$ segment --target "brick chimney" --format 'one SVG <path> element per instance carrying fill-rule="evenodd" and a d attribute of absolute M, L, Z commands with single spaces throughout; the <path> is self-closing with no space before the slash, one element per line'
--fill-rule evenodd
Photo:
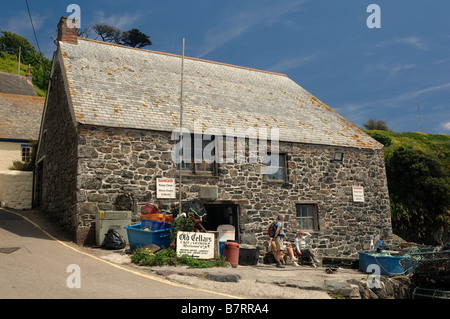
<path fill-rule="evenodd" d="M 78 29 L 75 27 L 70 27 L 69 28 L 70 24 L 77 26 L 76 25 L 76 21 L 72 21 L 72 23 L 69 23 L 69 27 L 68 25 L 67 21 L 67 17 L 61 17 L 57 27 L 58 32 L 57 35 L 57 42 L 62 41 L 73 44 L 77 44 L 77 33 Z"/>

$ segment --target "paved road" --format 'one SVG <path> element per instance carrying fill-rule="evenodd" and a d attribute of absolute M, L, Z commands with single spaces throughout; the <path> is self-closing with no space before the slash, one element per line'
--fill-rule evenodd
<path fill-rule="evenodd" d="M 176 284 L 131 267 L 115 264 L 91 254 L 86 250 L 46 230 L 46 224 L 37 223 L 32 213 L 22 212 L 0 209 L 0 299 L 16 298 L 25 299 L 31 298 L 86 299 L 136 298 L 175 299 L 219 299 L 234 298 L 232 296 Z"/>

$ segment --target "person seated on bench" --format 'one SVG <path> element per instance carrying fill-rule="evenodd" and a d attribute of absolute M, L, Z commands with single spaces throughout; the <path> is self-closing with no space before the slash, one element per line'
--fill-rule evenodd
<path fill-rule="evenodd" d="M 307 247 L 305 238 L 311 236 L 311 234 L 307 232 L 301 230 L 297 232 L 297 236 L 295 240 L 295 244 L 296 248 L 295 252 L 300 255 L 299 261 L 303 260 L 309 263 L 314 267 L 316 267 L 320 263 L 315 257 L 311 250 Z"/>

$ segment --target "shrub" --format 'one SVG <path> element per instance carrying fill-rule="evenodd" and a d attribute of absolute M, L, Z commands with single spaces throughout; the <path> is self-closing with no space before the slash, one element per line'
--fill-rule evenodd
<path fill-rule="evenodd" d="M 175 250 L 169 249 L 165 249 L 155 253 L 155 254 L 150 253 L 148 249 L 143 248 L 139 247 L 133 251 L 131 259 L 132 262 L 141 266 L 163 266 L 167 265 L 172 266 L 186 265 L 190 268 L 202 268 L 221 267 L 225 267 L 229 264 L 222 259 L 218 257 L 214 260 L 202 260 L 186 255 L 178 256 Z"/>

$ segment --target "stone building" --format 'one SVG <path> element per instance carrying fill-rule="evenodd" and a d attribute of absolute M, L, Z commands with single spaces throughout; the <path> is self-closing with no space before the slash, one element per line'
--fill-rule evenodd
<path fill-rule="evenodd" d="M 32 142 L 37 140 L 39 135 L 39 130 L 45 99 L 45 97 L 38 97 L 31 81 L 31 74 L 29 73 L 25 76 L 0 72 L 0 171 L 8 170 L 12 166 L 14 161 L 27 161 L 31 159 Z"/>
<path fill-rule="evenodd" d="M 134 215 L 137 219 L 145 203 L 156 204 L 163 209 L 177 203 L 177 199 L 157 198 L 157 178 L 176 178 L 178 192 L 178 166 L 172 158 L 180 123 L 180 104 L 183 105 L 183 127 L 193 136 L 203 135 L 200 151 L 206 151 L 207 145 L 235 151 L 230 160 L 210 162 L 205 158 L 197 162 L 185 160 L 180 164 L 183 170 L 181 192 L 183 201 L 201 198 L 207 210 L 206 229 L 215 230 L 219 224 L 234 224 L 239 242 L 264 246 L 268 244 L 267 226 L 278 213 L 286 214 L 287 239 L 292 241 L 298 227 L 313 233 L 311 244 L 323 256 L 355 256 L 358 251 L 368 248 L 370 235 L 386 238 L 392 234 L 388 194 L 382 146 L 290 79 L 286 75 L 186 57 L 184 61 L 182 102 L 180 98 L 182 56 L 133 48 L 76 37 L 76 30 L 67 28 L 63 17 L 58 27 L 58 48 L 54 54 L 50 85 L 41 128 L 37 165 L 35 200 L 42 210 L 59 221 L 63 228 L 73 233 L 77 243 L 89 243 L 93 229 L 93 221 L 98 210 L 113 210 L 118 195 L 129 192 L 135 198 Z M 265 141 L 264 132 L 271 137 L 267 155 L 252 162 L 253 141 Z M 263 175 L 261 168 L 267 167 L 267 156 L 277 163 L 275 171 Z M 183 154 L 198 154 L 198 148 L 189 149 L 184 143 Z M 241 132 L 255 132 L 250 138 L 242 139 Z M 246 146 L 243 153 L 238 152 L 242 143 Z M 226 134 L 229 139 L 221 139 L 219 133 Z M 278 139 L 274 138 L 273 132 L 278 132 Z"/>

